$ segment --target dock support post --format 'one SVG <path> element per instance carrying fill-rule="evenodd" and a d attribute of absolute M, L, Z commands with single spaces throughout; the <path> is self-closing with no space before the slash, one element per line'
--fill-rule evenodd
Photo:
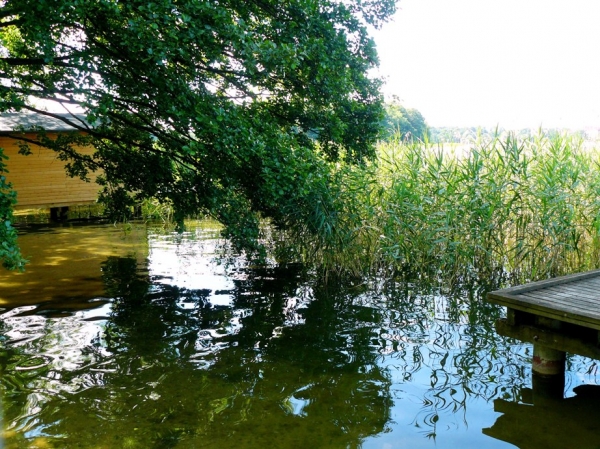
<path fill-rule="evenodd" d="M 53 221 L 59 221 L 66 220 L 68 216 L 69 207 L 68 206 L 65 206 L 61 207 L 54 207 L 50 208 L 50 219 Z"/>
<path fill-rule="evenodd" d="M 563 398 L 564 392 L 565 366 L 566 352 L 550 348 L 534 342 L 533 349 L 532 374 L 532 379 L 534 398 L 561 399 Z M 560 330 L 563 324 L 559 321 L 539 316 L 536 319 L 536 324 L 542 328 L 554 330 Z"/>
<path fill-rule="evenodd" d="M 566 352 L 552 349 L 534 342 L 533 355 L 533 364 L 532 368 L 533 372 L 539 375 L 547 377 L 561 376 L 564 377 Z M 536 316 L 536 325 L 542 329 L 559 331 L 562 326 L 562 322 L 557 320 L 548 318 L 541 316 Z"/>
<path fill-rule="evenodd" d="M 533 352 L 532 375 L 533 403 L 537 405 L 547 404 L 552 401 L 561 400 L 564 398 L 565 377 L 565 360 L 566 356 L 565 352 L 552 349 L 546 347 L 538 344 L 534 344 Z"/>
<path fill-rule="evenodd" d="M 533 353 L 533 362 L 532 369 L 534 373 L 545 377 L 564 376 L 565 368 L 565 352 L 552 349 L 546 347 L 538 344 L 534 344 Z"/>

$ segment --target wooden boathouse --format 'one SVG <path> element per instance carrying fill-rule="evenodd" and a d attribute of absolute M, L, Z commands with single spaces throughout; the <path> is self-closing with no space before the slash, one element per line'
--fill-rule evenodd
<path fill-rule="evenodd" d="M 45 129 L 47 137 L 54 139 L 61 133 L 81 132 L 58 118 L 37 114 L 23 113 L 0 114 L 0 146 L 9 160 L 5 161 L 8 171 L 5 175 L 17 193 L 17 202 L 15 210 L 26 209 L 64 209 L 70 206 L 92 204 L 96 202 L 98 195 L 99 187 L 95 182 L 95 176 L 91 176 L 91 183 L 68 176 L 65 171 L 65 162 L 60 160 L 56 152 L 38 145 L 28 144 L 32 154 L 26 155 L 19 154 L 19 139 L 35 139 L 39 128 Z M 83 154 L 93 154 L 93 147 L 76 147 L 77 151 Z M 64 114 L 65 118 L 82 120 L 83 117 Z M 59 117 L 63 114 L 53 114 Z"/>

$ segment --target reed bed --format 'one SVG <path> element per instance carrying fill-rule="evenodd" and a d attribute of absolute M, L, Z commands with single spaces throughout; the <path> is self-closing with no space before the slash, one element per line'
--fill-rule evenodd
<path fill-rule="evenodd" d="M 279 253 L 292 251 L 326 270 L 346 271 L 355 274 L 375 274 L 389 277 L 402 275 L 426 277 L 445 283 L 457 283 L 507 280 L 521 282 L 600 267 L 600 152 L 585 147 L 580 137 L 565 134 L 549 136 L 541 132 L 537 136 L 522 138 L 509 134 L 480 139 L 457 151 L 427 142 L 410 142 L 394 139 L 380 144 L 376 162 L 359 167 L 338 166 L 335 171 L 340 188 L 329 191 L 328 210 L 321 211 L 322 230 L 316 237 L 297 229 L 282 238 Z"/>

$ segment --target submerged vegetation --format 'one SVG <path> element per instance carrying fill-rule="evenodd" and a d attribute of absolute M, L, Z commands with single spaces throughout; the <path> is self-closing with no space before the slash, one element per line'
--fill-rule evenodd
<path fill-rule="evenodd" d="M 600 257 L 600 152 L 585 147 L 581 137 L 565 134 L 540 134 L 519 139 L 511 133 L 475 140 L 471 145 L 451 146 L 397 138 L 380 144 L 376 162 L 358 167 L 337 166 L 338 186 L 329 191 L 339 209 L 324 210 L 315 221 L 320 227 L 319 238 L 311 238 L 309 232 L 290 232 L 281 240 L 278 254 L 302 258 L 316 263 L 324 269 L 362 274 L 425 276 L 445 282 L 458 283 L 487 280 L 495 282 L 510 279 L 516 283 L 598 267 Z"/>

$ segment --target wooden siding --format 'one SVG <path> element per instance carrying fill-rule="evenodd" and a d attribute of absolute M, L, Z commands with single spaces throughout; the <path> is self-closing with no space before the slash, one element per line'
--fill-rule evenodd
<path fill-rule="evenodd" d="M 0 145 L 4 150 L 4 154 L 9 158 L 6 164 L 9 172 L 6 176 L 7 180 L 12 183 L 14 189 L 17 193 L 17 202 L 16 209 L 33 208 L 44 208 L 70 206 L 95 203 L 98 196 L 99 186 L 95 182 L 95 175 L 90 175 L 91 182 L 85 182 L 78 178 L 72 178 L 67 175 L 64 168 L 65 162 L 58 159 L 57 154 L 53 151 L 42 147 L 31 145 L 32 154 L 25 156 L 18 154 L 18 141 L 5 136 L 0 136 Z M 79 151 L 84 154 L 91 154 L 94 148 L 80 147 Z M 27 137 L 36 137 L 32 135 Z"/>

